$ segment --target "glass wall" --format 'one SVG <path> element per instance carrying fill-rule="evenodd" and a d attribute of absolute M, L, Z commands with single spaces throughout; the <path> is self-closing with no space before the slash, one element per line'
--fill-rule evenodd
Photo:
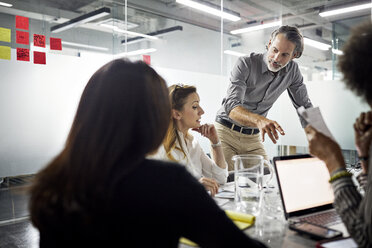
<path fill-rule="evenodd" d="M 239 56 L 265 52 L 272 32 L 281 25 L 295 25 L 305 37 L 329 45 L 324 51 L 306 44 L 302 57 L 295 60 L 299 65 L 313 105 L 320 107 L 327 123 L 347 154 L 355 157 L 351 127 L 353 121 L 359 112 L 368 108 L 342 86 L 341 76 L 337 71 L 337 52 L 347 40 L 351 28 L 364 21 L 371 20 L 371 10 L 367 9 L 354 13 L 332 17 L 320 17 L 320 12 L 353 5 L 356 1 L 338 0 L 324 1 L 274 0 L 264 1 L 242 0 L 231 1 L 223 0 L 194 0 L 220 12 L 213 15 L 185 5 L 176 0 L 122 0 L 118 1 L 96 0 L 82 1 L 21 0 L 8 2 L 13 6 L 0 6 L 0 70 L 2 77 L 0 84 L 0 176 L 3 188 L 9 185 L 12 178 L 27 175 L 32 175 L 45 166 L 63 147 L 82 91 L 91 75 L 102 65 L 115 58 L 126 57 L 132 60 L 142 60 L 151 65 L 167 80 L 168 85 L 180 83 L 193 85 L 197 87 L 205 113 L 202 118 L 202 123 L 213 123 L 229 83 L 230 73 Z M 288 94 L 284 93 L 269 112 L 268 118 L 278 121 L 287 133 L 275 145 L 266 138 L 265 145 L 270 157 L 280 154 L 307 153 L 306 138 Z M 209 141 L 195 134 L 205 151 L 209 153 Z M 221 11 L 232 16 L 220 18 Z"/>

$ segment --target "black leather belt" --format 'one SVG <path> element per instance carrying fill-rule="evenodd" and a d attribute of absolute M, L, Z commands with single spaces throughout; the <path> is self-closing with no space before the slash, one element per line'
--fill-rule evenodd
<path fill-rule="evenodd" d="M 241 133 L 250 135 L 257 134 L 259 133 L 259 129 L 251 128 L 245 128 L 230 122 L 230 121 L 223 119 L 219 117 L 216 117 L 216 122 L 217 122 L 226 127 L 233 130 L 238 132 Z"/>

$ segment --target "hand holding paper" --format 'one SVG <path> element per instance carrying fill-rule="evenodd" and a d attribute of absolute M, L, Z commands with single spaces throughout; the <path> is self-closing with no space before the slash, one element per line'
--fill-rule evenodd
<path fill-rule="evenodd" d="M 315 128 L 318 131 L 329 137 L 334 140 L 335 140 L 333 136 L 329 130 L 321 114 L 319 107 L 305 109 L 303 106 L 302 106 L 297 109 L 297 110 L 300 116 L 304 118 L 308 124 Z"/>

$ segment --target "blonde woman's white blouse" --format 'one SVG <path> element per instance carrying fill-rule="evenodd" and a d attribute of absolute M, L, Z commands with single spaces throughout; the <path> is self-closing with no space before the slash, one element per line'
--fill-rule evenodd
<path fill-rule="evenodd" d="M 227 163 L 225 169 L 220 168 L 214 161 L 205 154 L 198 141 L 192 135 L 188 134 L 186 138 L 186 143 L 184 136 L 182 132 L 177 132 L 181 139 L 181 144 L 184 149 L 186 156 L 180 151 L 174 148 L 171 153 L 174 158 L 181 164 L 184 165 L 191 174 L 198 179 L 202 177 L 213 178 L 220 184 L 225 184 L 228 176 Z M 169 160 L 166 154 L 163 144 L 158 150 L 156 154 L 152 155 L 151 158 L 163 160 Z M 180 147 L 178 141 L 176 141 L 176 147 Z"/>

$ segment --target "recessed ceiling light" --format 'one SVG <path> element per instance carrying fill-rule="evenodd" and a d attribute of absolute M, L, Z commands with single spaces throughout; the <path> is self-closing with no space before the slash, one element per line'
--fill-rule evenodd
<path fill-rule="evenodd" d="M 4 2 L 0 2 L 0 6 L 11 7 L 14 5 Z"/>
<path fill-rule="evenodd" d="M 282 21 L 275 21 L 277 22 L 273 22 L 262 24 L 249 27 L 235 30 L 233 30 L 229 33 L 233 34 L 237 34 L 250 32 L 267 28 L 273 27 L 280 26 L 282 25 Z"/>
<path fill-rule="evenodd" d="M 241 19 L 240 16 L 238 16 L 225 12 L 223 12 L 219 9 L 208 6 L 195 1 L 187 0 L 176 0 L 176 2 L 187 6 L 204 12 L 227 19 L 233 21 L 237 21 Z"/>
<path fill-rule="evenodd" d="M 327 11 L 319 13 L 320 16 L 323 17 L 331 16 L 345 13 L 357 11 L 365 9 L 372 8 L 372 3 L 368 3 L 368 4 L 357 5 L 355 6 L 343 8 L 333 10 L 329 11 Z"/>

